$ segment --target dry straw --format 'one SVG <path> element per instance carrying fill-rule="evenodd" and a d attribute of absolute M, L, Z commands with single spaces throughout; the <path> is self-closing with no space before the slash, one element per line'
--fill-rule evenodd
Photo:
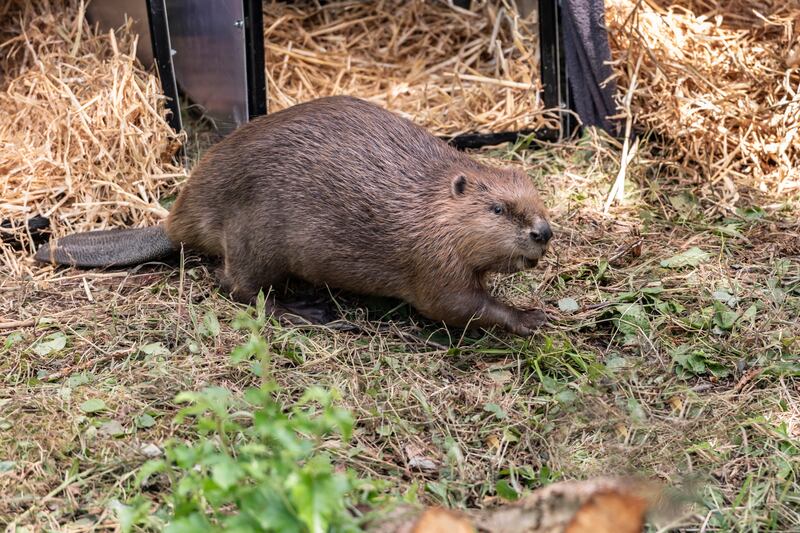
<path fill-rule="evenodd" d="M 115 32 L 102 33 L 85 23 L 83 2 L 52 3 L 19 1 L 5 2 L 0 11 L 0 51 L 2 79 L 0 88 L 0 219 L 22 222 L 37 212 L 51 217 L 56 233 L 116 225 L 136 226 L 151 223 L 163 217 L 165 210 L 159 205 L 159 198 L 174 191 L 177 179 L 185 173 L 172 162 L 180 141 L 166 123 L 163 102 L 157 79 L 143 70 L 135 59 L 136 39 L 127 27 Z M 5 250 L 5 261 L 12 256 Z"/>
<path fill-rule="evenodd" d="M 336 94 L 351 94 L 367 99 L 413 119 L 438 134 L 455 134 L 473 130 L 492 132 L 542 127 L 545 123 L 538 72 L 538 34 L 536 12 L 522 19 L 509 0 L 494 1 L 474 0 L 469 11 L 453 7 L 452 2 L 412 0 L 406 2 L 390 1 L 365 2 L 357 1 L 331 2 L 321 6 L 309 1 L 290 3 L 266 2 L 264 6 L 265 44 L 271 112 L 309 99 Z"/>
<path fill-rule="evenodd" d="M 631 107 L 637 122 L 665 137 L 672 152 L 686 167 L 695 171 L 698 182 L 733 203 L 746 188 L 754 186 L 764 192 L 779 193 L 800 188 L 800 92 L 800 41 L 800 0 L 691 0 L 675 5 L 659 0 L 606 0 L 607 19 L 623 95 L 631 84 L 633 71 L 638 74 Z M 641 59 L 640 69 L 630 68 Z"/>

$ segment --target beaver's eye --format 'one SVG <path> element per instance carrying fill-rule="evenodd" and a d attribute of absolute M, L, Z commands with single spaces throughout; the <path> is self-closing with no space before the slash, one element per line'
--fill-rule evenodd
<path fill-rule="evenodd" d="M 492 208 L 492 212 L 495 214 L 499 215 L 503 213 L 503 207 L 500 205 L 494 205 Z"/>

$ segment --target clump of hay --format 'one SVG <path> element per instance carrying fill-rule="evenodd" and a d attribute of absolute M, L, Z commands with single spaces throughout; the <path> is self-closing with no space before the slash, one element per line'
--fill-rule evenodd
<path fill-rule="evenodd" d="M 610 0 L 606 3 L 609 34 L 621 77 L 620 84 L 622 94 L 635 80 L 636 86 L 631 107 L 637 122 L 665 137 L 685 166 L 694 170 L 699 181 L 729 202 L 735 202 L 743 188 L 754 186 L 764 192 L 779 193 L 800 187 L 800 131 L 800 41 L 800 0 L 693 0 L 674 5 L 656 0 Z"/>
<path fill-rule="evenodd" d="M 438 134 L 455 134 L 471 131 L 493 132 L 542 127 L 548 125 L 540 95 L 537 16 L 535 12 L 524 18 L 519 15 L 511 1 L 492 2 L 475 0 L 470 10 L 456 8 L 443 1 L 412 0 L 407 2 L 386 1 L 370 2 L 351 1 L 335 2 L 320 6 L 311 1 L 290 3 L 266 2 L 264 6 L 265 43 L 270 113 L 316 97 L 346 93 L 366 99 L 411 118 Z"/>
<path fill-rule="evenodd" d="M 21 224 L 34 213 L 49 216 L 55 234 L 119 225 L 134 226 L 152 223 L 166 214 L 158 199 L 173 192 L 179 177 L 184 176 L 184 170 L 172 162 L 181 140 L 167 125 L 159 82 L 134 59 L 137 39 L 128 26 L 103 34 L 85 22 L 83 2 L 71 1 L 55 4 L 20 0 L 7 3 L 2 9 L 0 64 L 0 219 Z M 17 230 L 24 241 L 25 232 Z"/>

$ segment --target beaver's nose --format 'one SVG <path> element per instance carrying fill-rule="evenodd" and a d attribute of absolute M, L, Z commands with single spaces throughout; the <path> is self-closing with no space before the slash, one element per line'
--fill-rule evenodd
<path fill-rule="evenodd" d="M 553 233 L 548 222 L 544 220 L 538 220 L 534 225 L 530 233 L 530 238 L 535 242 L 541 244 L 547 244 L 552 237 Z"/>

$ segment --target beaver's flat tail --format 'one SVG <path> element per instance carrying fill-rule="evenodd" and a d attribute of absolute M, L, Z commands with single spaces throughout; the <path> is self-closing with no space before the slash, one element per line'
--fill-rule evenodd
<path fill-rule="evenodd" d="M 176 253 L 176 248 L 168 237 L 163 225 L 145 228 L 104 230 L 73 234 L 46 243 L 36 252 L 34 259 L 41 262 L 81 267 L 120 267 L 131 266 L 165 258 Z"/>

